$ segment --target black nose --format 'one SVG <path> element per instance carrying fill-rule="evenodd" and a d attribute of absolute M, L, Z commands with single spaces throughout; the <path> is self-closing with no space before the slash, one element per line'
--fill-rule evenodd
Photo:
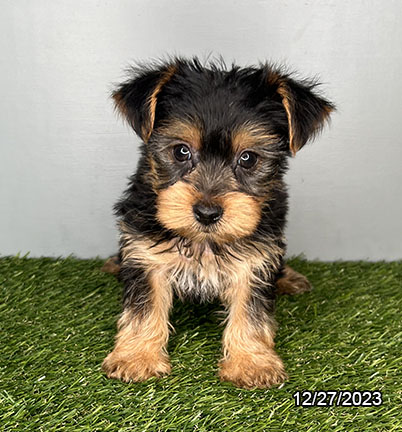
<path fill-rule="evenodd" d="M 198 203 L 193 206 L 193 210 L 195 217 L 198 221 L 204 225 L 209 225 L 217 222 L 221 217 L 223 213 L 223 209 L 217 205 L 207 205 L 202 203 Z"/>

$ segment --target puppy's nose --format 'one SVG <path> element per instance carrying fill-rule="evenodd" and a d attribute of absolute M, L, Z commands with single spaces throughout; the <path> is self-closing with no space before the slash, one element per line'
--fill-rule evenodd
<path fill-rule="evenodd" d="M 209 225 L 215 223 L 222 217 L 223 211 L 221 207 L 217 205 L 207 205 L 202 203 L 198 203 L 193 206 L 193 210 L 196 220 L 205 225 Z"/>

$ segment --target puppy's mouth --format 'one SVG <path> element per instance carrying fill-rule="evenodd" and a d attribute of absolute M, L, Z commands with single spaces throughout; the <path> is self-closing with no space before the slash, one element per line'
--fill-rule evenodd
<path fill-rule="evenodd" d="M 197 226 L 196 224 L 197 230 L 196 228 L 197 233 L 201 233 L 207 238 L 212 238 L 219 237 L 220 229 L 220 224 L 221 223 L 217 222 L 216 223 L 206 226 L 197 222 Z"/>
<path fill-rule="evenodd" d="M 206 225 L 194 219 L 194 222 L 189 229 L 186 229 L 185 237 L 196 243 L 210 243 L 221 246 L 228 243 L 231 243 L 240 237 L 233 233 L 228 230 L 226 226 L 226 222 L 224 218 L 218 218 L 220 219 Z"/>

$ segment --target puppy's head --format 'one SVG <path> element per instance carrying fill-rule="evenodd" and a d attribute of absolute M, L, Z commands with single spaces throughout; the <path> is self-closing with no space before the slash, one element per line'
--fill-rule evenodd
<path fill-rule="evenodd" d="M 294 154 L 320 130 L 334 108 L 331 103 L 314 93 L 315 84 L 307 81 L 299 82 L 269 65 L 245 68 L 233 67 L 229 70 L 216 65 L 203 66 L 197 59 L 189 60 L 175 59 L 169 62 L 134 70 L 134 76 L 117 88 L 113 95 L 117 108 L 144 142 L 147 170 L 146 181 L 150 182 L 157 197 L 157 218 L 164 227 L 183 237 L 196 241 L 211 241 L 220 244 L 253 234 L 259 224 L 263 210 L 269 205 L 271 189 L 280 183 L 286 164 L 287 156 Z"/>

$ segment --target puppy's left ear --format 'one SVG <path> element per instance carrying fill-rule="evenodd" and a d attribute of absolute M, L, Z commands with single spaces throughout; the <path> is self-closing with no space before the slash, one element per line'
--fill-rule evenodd
<path fill-rule="evenodd" d="M 132 77 L 127 81 L 119 85 L 116 90 L 112 93 L 116 108 L 132 127 L 139 137 L 146 143 L 149 139 L 155 126 L 155 115 L 158 97 L 163 88 L 171 79 L 174 75 L 177 69 L 175 63 L 164 63 L 159 65 L 134 68 L 131 73 Z"/>
<path fill-rule="evenodd" d="M 307 141 L 319 133 L 325 124 L 329 119 L 331 112 L 335 110 L 334 104 L 325 99 L 313 90 L 319 84 L 306 81 L 297 81 L 287 76 L 271 70 L 268 73 L 268 82 L 270 86 L 275 86 L 277 95 L 279 95 L 287 116 L 288 124 L 288 138 L 290 151 L 294 155 L 305 145 Z"/>

